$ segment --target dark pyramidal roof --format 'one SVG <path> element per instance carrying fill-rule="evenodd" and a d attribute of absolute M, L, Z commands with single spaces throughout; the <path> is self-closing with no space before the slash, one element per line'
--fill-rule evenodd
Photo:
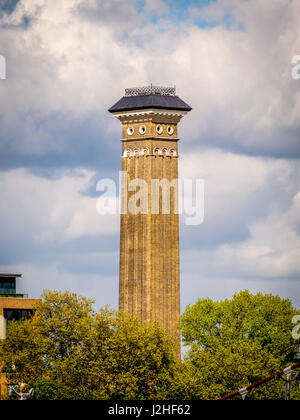
<path fill-rule="evenodd" d="M 175 88 L 159 87 L 151 86 L 147 87 L 125 89 L 125 96 L 123 97 L 115 104 L 109 109 L 109 113 L 118 112 L 130 110 L 135 110 L 151 108 L 166 109 L 178 110 L 185 111 L 191 111 L 192 108 L 177 96 L 176 97 Z"/>

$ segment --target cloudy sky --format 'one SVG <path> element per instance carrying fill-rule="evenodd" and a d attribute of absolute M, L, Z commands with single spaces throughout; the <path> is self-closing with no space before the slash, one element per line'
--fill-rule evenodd
<path fill-rule="evenodd" d="M 96 299 L 98 306 L 106 304 L 117 308 L 119 248 L 119 216 L 101 216 L 96 213 L 96 184 L 99 179 L 109 177 L 117 180 L 121 164 L 120 124 L 106 110 L 123 96 L 125 88 L 150 84 L 176 86 L 178 95 L 194 108 L 180 126 L 180 177 L 205 179 L 205 220 L 201 226 L 181 226 L 181 271 L 182 309 L 200 297 L 223 299 L 240 290 L 260 291 L 289 297 L 300 307 L 300 81 L 292 78 L 292 57 L 300 54 L 300 4 L 299 0 L 56 0 L 0 0 L 0 55 L 5 56 L 7 67 L 6 80 L 0 80 L 0 271 L 23 273 L 19 289 L 37 298 L 44 289 L 68 289 Z"/>

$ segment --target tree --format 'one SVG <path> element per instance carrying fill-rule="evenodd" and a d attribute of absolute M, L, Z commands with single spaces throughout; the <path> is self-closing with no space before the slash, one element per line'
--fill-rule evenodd
<path fill-rule="evenodd" d="M 161 328 L 156 324 L 142 325 L 137 318 L 103 308 L 97 314 L 93 308 L 93 301 L 71 293 L 45 292 L 36 307 L 33 318 L 27 321 L 9 323 L 7 330 L 7 337 L 0 346 L 0 359 L 10 383 L 26 383 L 35 388 L 35 399 L 215 399 L 240 389 L 274 373 L 291 364 L 293 355 L 297 353 L 299 343 L 292 338 L 292 318 L 300 312 L 294 308 L 289 300 L 270 295 L 253 295 L 245 291 L 237 294 L 230 300 L 215 302 L 209 299 L 198 300 L 195 305 L 187 307 L 182 317 L 183 342 L 189 348 L 183 361 L 174 360 L 174 349 Z M 284 383 L 273 380 L 264 386 L 252 391 L 248 397 L 253 399 L 282 399 L 284 394 Z M 300 399 L 299 389 L 294 382 L 292 389 L 292 399 Z"/>
<path fill-rule="evenodd" d="M 36 306 L 33 318 L 27 321 L 11 323 L 8 327 L 6 340 L 1 345 L 0 356 L 4 363 L 4 370 L 12 383 L 24 382 L 34 384 L 38 391 L 35 398 L 70 399 L 71 394 L 77 399 L 106 399 L 110 398 L 123 399 L 134 399 L 155 398 L 160 377 L 174 364 L 173 349 L 161 328 L 155 324 L 144 326 L 136 318 L 104 308 L 97 314 L 92 308 L 93 301 L 69 292 L 64 293 L 47 291 L 43 294 L 42 299 Z"/>
<path fill-rule="evenodd" d="M 189 397 L 214 399 L 238 390 L 278 371 L 292 363 L 293 357 L 297 351 L 298 344 L 292 337 L 291 333 L 293 325 L 292 320 L 293 316 L 299 313 L 288 299 L 282 299 L 278 296 L 258 294 L 253 296 L 247 290 L 234 295 L 232 299 L 219 302 L 215 302 L 210 299 L 199 300 L 192 306 L 187 307 L 182 317 L 182 330 L 184 344 L 190 347 L 185 360 L 185 368 L 192 378 Z M 250 398 L 261 399 L 265 398 L 274 399 L 282 398 L 284 392 L 281 383 L 274 381 L 257 390 L 251 392 Z M 300 395 L 294 384 L 293 391 L 293 397 L 299 399 Z"/>

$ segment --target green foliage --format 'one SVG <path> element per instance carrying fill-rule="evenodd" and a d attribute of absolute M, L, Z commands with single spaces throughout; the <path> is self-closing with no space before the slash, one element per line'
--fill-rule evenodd
<path fill-rule="evenodd" d="M 271 375 L 291 363 L 299 345 L 291 336 L 293 316 L 299 312 L 292 305 L 289 299 L 282 299 L 277 296 L 259 294 L 253 295 L 246 291 L 234 295 L 232 299 L 214 303 L 211 299 L 198 300 L 195 305 L 187 307 L 182 317 L 182 330 L 184 343 L 190 347 L 185 362 L 185 370 L 192 382 L 182 388 L 189 391 L 181 393 L 183 397 L 214 399 L 238 390 Z M 283 382 L 273 381 L 267 385 L 251 392 L 249 397 L 255 399 L 282 399 L 284 392 Z M 294 398 L 300 398 L 299 390 L 294 383 L 292 391 Z M 181 389 L 180 380 L 177 387 Z"/>
<path fill-rule="evenodd" d="M 157 391 L 156 385 L 162 373 L 170 368 L 174 363 L 172 347 L 161 328 L 156 324 L 144 326 L 135 318 L 103 308 L 98 314 L 93 311 L 91 300 L 70 293 L 44 292 L 42 301 L 38 303 L 32 320 L 9 324 L 7 331 L 7 337 L 1 347 L 1 357 L 4 362 L 4 369 L 11 383 L 33 382 L 37 388 L 36 399 L 134 399 L 155 398 Z"/>
<path fill-rule="evenodd" d="M 291 336 L 293 316 L 300 313 L 292 305 L 290 299 L 282 299 L 278 296 L 258 294 L 253 296 L 247 290 L 234 295 L 232 299 L 219 302 L 214 302 L 210 299 L 198 300 L 195 305 L 187 307 L 182 317 L 182 331 L 185 344 L 196 344 L 202 348 L 208 350 L 212 350 L 219 346 L 228 347 L 237 342 L 247 342 L 251 343 L 256 342 L 265 350 L 281 361 L 291 361 L 297 349 L 297 343 Z"/>
<path fill-rule="evenodd" d="M 173 348 L 162 329 L 156 324 L 142 325 L 136 318 L 104 308 L 97 313 L 93 309 L 93 301 L 73 294 L 47 291 L 43 295 L 41 301 L 37 304 L 33 318 L 27 321 L 10 323 L 7 329 L 7 337 L 0 346 L 0 358 L 10 383 L 26 383 L 35 389 L 34 399 L 54 400 L 105 399 L 216 399 L 265 378 L 291 364 L 293 357 L 299 350 L 299 343 L 292 338 L 292 318 L 298 313 L 289 300 L 270 295 L 253 295 L 246 291 L 237 294 L 230 300 L 215 302 L 209 299 L 198 300 L 195 305 L 187 307 L 182 317 L 183 342 L 189 347 L 183 361 L 174 361 Z M 274 380 L 248 394 L 250 399 L 284 399 L 284 382 Z M 292 399 L 300 399 L 299 389 L 294 382 L 291 394 Z"/>
<path fill-rule="evenodd" d="M 62 384 L 56 381 L 44 379 L 39 379 L 39 380 L 30 382 L 29 387 L 34 389 L 34 395 L 29 399 L 34 400 L 97 400 L 99 397 L 97 393 L 92 391 L 85 388 L 77 388 L 73 389 Z"/>

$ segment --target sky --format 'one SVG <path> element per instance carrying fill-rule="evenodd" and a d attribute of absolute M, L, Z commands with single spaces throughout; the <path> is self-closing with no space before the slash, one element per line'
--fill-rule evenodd
<path fill-rule="evenodd" d="M 118 299 L 119 236 L 119 215 L 100 216 L 96 211 L 97 181 L 103 178 L 118 179 L 121 162 L 121 124 L 106 110 L 124 95 L 124 88 L 152 84 L 176 87 L 177 94 L 194 109 L 179 123 L 180 151 L 179 168 L 180 178 L 200 178 L 205 180 L 205 218 L 200 226 L 180 225 L 181 271 L 181 309 L 201 298 L 224 299 L 241 290 L 278 294 L 291 299 L 296 306 L 300 305 L 300 81 L 292 78 L 292 58 L 300 53 L 300 0 L 144 0 L 0 0 L 0 54 L 6 59 L 6 80 L 0 80 L 0 272 L 23 273 L 18 290 L 38 298 L 44 289 L 69 290 L 95 299 L 97 308 L 106 304 L 117 309 Z"/>

